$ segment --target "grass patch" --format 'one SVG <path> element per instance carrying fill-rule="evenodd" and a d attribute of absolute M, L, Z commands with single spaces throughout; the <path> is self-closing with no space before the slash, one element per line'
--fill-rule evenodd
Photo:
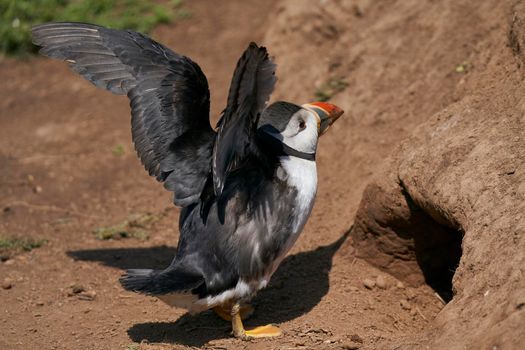
<path fill-rule="evenodd" d="M 155 223 L 161 219 L 162 215 L 156 215 L 148 213 L 142 214 L 133 215 L 127 220 L 112 226 L 102 227 L 94 229 L 93 232 L 97 239 L 103 240 L 118 239 L 133 238 L 141 240 L 145 240 L 149 239 L 149 231 Z"/>
<path fill-rule="evenodd" d="M 120 144 L 117 144 L 117 145 L 113 147 L 112 152 L 115 156 L 121 156 L 125 154 L 125 149 L 124 145 Z"/>
<path fill-rule="evenodd" d="M 330 100 L 333 96 L 342 91 L 348 86 L 348 82 L 341 78 L 332 78 L 327 82 L 319 87 L 315 92 L 315 99 L 319 101 L 324 102 Z"/>
<path fill-rule="evenodd" d="M 471 69 L 471 65 L 469 62 L 465 61 L 460 64 L 456 66 L 455 71 L 458 73 L 466 73 Z"/>
<path fill-rule="evenodd" d="M 151 0 L 138 1 L 134 0 L 0 0 L 0 52 L 7 54 L 21 54 L 34 53 L 38 50 L 31 42 L 31 29 L 32 25 L 53 21 L 67 21 L 93 23 L 116 29 L 130 29 L 145 33 L 150 32 L 157 24 L 173 22 L 188 17 L 192 14 L 182 7 L 182 0 L 169 0 L 160 4 Z"/>
<path fill-rule="evenodd" d="M 0 260 L 3 261 L 7 260 L 23 252 L 28 252 L 36 248 L 38 248 L 47 243 L 47 240 L 43 239 L 36 240 L 31 238 L 11 237 L 0 237 Z"/>

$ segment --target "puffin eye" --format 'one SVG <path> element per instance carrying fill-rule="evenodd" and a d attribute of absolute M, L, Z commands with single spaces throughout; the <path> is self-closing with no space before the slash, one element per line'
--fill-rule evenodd
<path fill-rule="evenodd" d="M 300 131 L 304 130 L 306 128 L 306 124 L 304 120 L 300 120 L 299 125 L 299 127 Z"/>

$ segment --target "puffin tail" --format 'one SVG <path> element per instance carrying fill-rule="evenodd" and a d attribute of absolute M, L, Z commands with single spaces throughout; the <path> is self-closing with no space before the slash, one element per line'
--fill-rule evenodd
<path fill-rule="evenodd" d="M 133 269 L 127 270 L 125 274 L 120 277 L 119 281 L 125 290 L 151 295 L 160 295 L 175 292 L 188 292 L 198 287 L 204 283 L 204 279 L 201 275 L 178 266 L 176 267 L 169 267 L 164 270 L 138 269 Z"/>
<path fill-rule="evenodd" d="M 124 289 L 131 291 L 149 294 L 154 289 L 154 279 L 159 271 L 148 269 L 131 269 L 126 271 L 126 273 L 120 277 L 119 281 Z"/>

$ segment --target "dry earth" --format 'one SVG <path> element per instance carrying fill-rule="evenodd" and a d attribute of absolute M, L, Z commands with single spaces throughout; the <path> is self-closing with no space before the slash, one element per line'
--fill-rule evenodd
<path fill-rule="evenodd" d="M 347 112 L 321 141 L 318 158 L 319 186 L 316 206 L 305 231 L 268 286 L 254 301 L 256 312 L 247 324 L 278 323 L 285 333 L 278 339 L 243 342 L 229 337 L 229 325 L 208 312 L 193 317 L 147 297 L 124 292 L 116 282 L 123 268 L 160 267 L 170 262 L 176 245 L 178 209 L 171 205 L 170 195 L 143 171 L 130 143 L 128 100 L 98 90 L 69 71 L 66 64 L 36 58 L 21 62 L 10 59 L 0 60 L 0 164 L 0 235 L 47 239 L 45 246 L 1 262 L 0 349 L 184 349 L 193 347 L 209 349 L 386 349 L 421 348 L 515 348 L 523 335 L 523 258 L 523 133 L 523 20 L 522 6 L 513 2 L 491 0 L 475 2 L 401 0 L 222 2 L 200 0 L 186 4 L 194 15 L 188 20 L 156 30 L 154 37 L 198 62 L 209 78 L 214 121 L 223 107 L 231 74 L 238 56 L 251 39 L 267 45 L 278 65 L 278 86 L 273 98 L 304 103 L 323 93 Z M 428 224 L 430 234 L 465 233 L 463 255 L 454 280 L 455 298 L 445 307 L 433 288 L 422 282 L 426 278 L 446 300 L 453 296 L 450 282 L 458 260 L 451 259 L 436 283 L 415 262 L 414 238 Z M 362 212 L 375 204 L 378 215 L 394 213 L 379 224 L 394 236 L 405 229 L 399 248 L 406 252 L 404 261 L 396 262 L 373 233 L 374 217 Z M 92 230 L 128 222 L 125 230 L 137 233 L 130 238 L 99 240 Z M 391 202 L 406 206 L 408 197 L 422 214 L 412 223 L 410 209 L 394 212 Z M 407 195 L 396 197 L 401 178 Z M 444 243 L 445 248 L 458 249 L 458 243 Z M 467 205 L 472 198 L 485 206 Z M 461 338 L 474 326 L 477 331 Z M 490 303 L 483 293 L 490 289 Z M 476 184 L 491 185 L 484 191 Z"/>

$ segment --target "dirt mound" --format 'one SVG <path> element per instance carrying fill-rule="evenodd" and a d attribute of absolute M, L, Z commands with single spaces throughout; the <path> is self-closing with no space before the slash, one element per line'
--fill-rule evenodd
<path fill-rule="evenodd" d="M 376 180 L 366 187 L 355 221 L 353 246 L 357 247 L 359 256 L 415 287 L 426 281 L 448 303 L 423 335 L 382 345 L 418 348 L 425 344 L 433 348 L 516 348 L 525 341 L 525 302 L 523 272 L 525 260 L 524 220 L 525 178 L 524 84 L 523 75 L 525 30 L 524 5 L 510 1 L 490 1 L 462 4 L 452 1 L 389 1 L 380 3 L 371 1 L 326 1 L 321 4 L 289 2 L 285 5 L 275 27 L 271 31 L 271 46 L 279 48 L 280 67 L 295 72 L 279 85 L 288 93 L 302 82 L 315 77 L 318 90 L 331 80 L 342 80 L 348 85 L 347 90 L 333 98 L 351 112 L 352 119 L 346 121 L 346 139 L 342 144 L 346 154 L 340 161 L 353 185 L 346 183 L 346 190 L 352 192 L 363 184 L 355 174 L 362 170 L 377 171 Z M 408 133 L 412 136 L 385 162 L 380 159 Z M 319 69 L 299 71 L 299 61 Z M 359 134 L 365 125 L 373 126 L 370 134 Z"/>
<path fill-rule="evenodd" d="M 409 343 L 414 349 L 426 344 L 433 348 L 517 348 L 524 343 L 525 305 L 523 270 L 525 263 L 525 222 L 523 216 L 525 208 L 525 143 L 524 118 L 525 106 L 521 48 L 523 38 L 523 7 L 520 3 L 511 14 L 501 13 L 502 30 L 491 38 L 491 45 L 477 54 L 487 57 L 486 66 L 469 63 L 473 66 L 470 79 L 465 82 L 465 97 L 441 111 L 415 130 L 412 137 L 396 152 L 389 170 L 382 179 L 367 188 L 356 219 L 356 244 L 362 256 L 397 276 L 414 283 L 420 268 L 426 281 L 447 300 L 453 299 L 437 317 L 429 331 L 416 344 Z"/>
<path fill-rule="evenodd" d="M 433 348 L 517 348 L 524 342 L 525 304 L 523 269 L 525 265 L 525 222 L 523 216 L 525 208 L 525 165 L 524 124 L 525 100 L 510 91 L 523 91 L 523 86 L 508 83 L 509 75 L 520 75 L 520 70 L 500 71 L 507 82 L 495 88 L 490 88 L 445 109 L 415 131 L 414 135 L 398 151 L 389 172 L 380 180 L 367 187 L 356 218 L 355 243 L 361 256 L 400 278 L 415 284 L 419 274 L 447 300 L 453 299 L 438 315 L 431 328 L 414 348 L 428 343 Z"/>

